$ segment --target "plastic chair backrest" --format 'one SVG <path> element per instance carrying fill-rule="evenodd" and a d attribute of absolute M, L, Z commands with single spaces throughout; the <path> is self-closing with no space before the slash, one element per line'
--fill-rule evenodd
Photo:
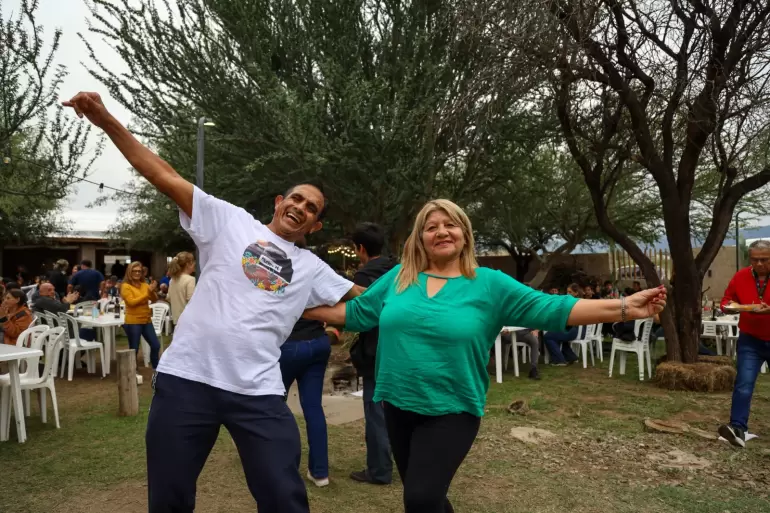
<path fill-rule="evenodd" d="M 54 314 L 49 312 L 44 312 L 43 315 L 49 327 L 54 328 L 59 327 L 61 323 L 60 319 Z"/>
<path fill-rule="evenodd" d="M 84 314 L 90 314 L 90 312 L 94 306 L 100 307 L 99 306 L 98 302 L 93 300 L 85 301 L 76 304 L 74 308 L 80 310 Z"/>
<path fill-rule="evenodd" d="M 705 322 L 701 325 L 703 326 L 702 336 L 706 336 L 715 337 L 717 336 L 717 325 L 710 322 Z"/>
<path fill-rule="evenodd" d="M 653 322 L 653 318 L 648 318 L 646 319 L 642 319 L 637 321 L 637 325 L 638 329 L 634 331 L 636 331 L 637 335 L 637 339 L 645 343 L 649 343 Z M 641 336 L 639 336 L 639 331 L 641 331 Z"/>
<path fill-rule="evenodd" d="M 169 305 L 166 303 L 159 302 L 157 303 L 153 303 L 150 307 L 152 311 L 152 323 L 156 333 L 160 333 L 163 327 L 163 323 L 166 319 L 169 309 Z"/>
<path fill-rule="evenodd" d="M 585 326 L 585 332 L 583 337 L 581 338 L 584 340 L 590 340 L 592 339 L 594 335 L 595 325 L 589 325 Z"/>
<path fill-rule="evenodd" d="M 58 368 L 58 364 L 62 346 L 67 338 L 67 333 L 65 327 L 58 327 L 49 329 L 39 337 L 44 345 L 43 349 L 45 357 L 45 363 L 43 371 L 34 384 L 39 384 L 44 383 L 50 379 L 54 370 Z"/>
<path fill-rule="evenodd" d="M 70 328 L 69 332 L 71 332 L 72 336 L 71 341 L 73 341 L 77 347 L 81 347 L 81 342 L 79 336 L 79 325 L 76 319 L 70 315 L 65 313 L 60 313 L 59 315 L 61 320 L 65 323 L 65 327 Z"/>
<path fill-rule="evenodd" d="M 29 340 L 24 342 L 24 347 L 35 349 L 39 349 L 41 346 L 37 339 L 39 339 L 41 334 L 44 333 L 50 329 L 48 325 L 41 325 L 39 326 L 33 326 L 24 331 L 22 334 L 29 332 Z M 17 342 L 17 347 L 21 347 L 20 341 L 22 337 L 20 336 Z"/>
<path fill-rule="evenodd" d="M 48 326 L 34 326 L 28 328 L 21 333 L 17 339 L 16 347 L 23 347 L 33 349 L 39 349 L 42 342 L 41 339 L 41 335 L 49 330 Z M 25 364 L 23 373 L 28 376 L 30 371 L 32 369 L 35 377 L 37 374 L 37 368 L 39 361 L 39 356 L 35 356 L 24 359 Z"/>
<path fill-rule="evenodd" d="M 594 326 L 594 331 L 593 338 L 600 338 L 602 337 L 603 329 L 603 323 L 599 323 Z"/>

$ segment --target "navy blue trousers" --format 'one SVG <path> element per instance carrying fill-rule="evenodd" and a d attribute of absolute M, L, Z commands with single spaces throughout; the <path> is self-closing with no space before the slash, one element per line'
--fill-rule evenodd
<path fill-rule="evenodd" d="M 154 385 L 155 392 L 150 409 L 146 437 L 149 513 L 190 513 L 194 512 L 197 479 L 216 440 L 222 425 L 229 431 L 238 449 L 249 489 L 257 503 L 259 513 L 308 513 L 309 509 L 305 486 L 299 471 L 301 451 L 299 432 L 296 421 L 281 395 L 250 396 L 229 392 L 201 383 L 180 378 L 167 374 L 157 373 Z"/>

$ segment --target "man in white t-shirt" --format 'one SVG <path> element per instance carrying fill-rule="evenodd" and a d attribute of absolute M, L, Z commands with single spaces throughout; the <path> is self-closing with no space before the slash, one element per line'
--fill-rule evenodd
<path fill-rule="evenodd" d="M 283 399 L 284 391 L 279 365 L 280 347 L 306 308 L 332 304 L 358 295 L 363 289 L 340 277 L 311 252 L 296 247 L 293 242 L 321 228 L 326 201 L 320 186 L 307 183 L 296 185 L 283 196 L 276 196 L 274 218 L 265 226 L 242 209 L 204 193 L 176 173 L 170 165 L 138 142 L 105 108 L 97 93 L 80 93 L 65 104 L 104 130 L 132 166 L 161 192 L 170 197 L 180 207 L 180 222 L 199 247 L 201 274 L 196 291 L 179 320 L 173 343 L 160 359 L 146 435 L 149 503 L 149 513 L 185 513 L 194 511 L 196 481 L 223 424 L 231 434 L 239 452 L 250 491 L 257 502 L 260 513 L 303 513 L 309 511 L 305 487 L 299 471 L 301 450 L 297 423 Z"/>

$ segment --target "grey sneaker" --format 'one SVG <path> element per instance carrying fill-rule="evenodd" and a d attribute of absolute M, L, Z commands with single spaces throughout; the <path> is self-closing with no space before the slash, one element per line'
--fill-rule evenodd
<path fill-rule="evenodd" d="M 732 445 L 736 447 L 743 448 L 745 447 L 745 434 L 743 430 L 737 427 L 726 424 L 727 425 L 721 425 L 718 429 L 718 433 L 724 438 Z"/>

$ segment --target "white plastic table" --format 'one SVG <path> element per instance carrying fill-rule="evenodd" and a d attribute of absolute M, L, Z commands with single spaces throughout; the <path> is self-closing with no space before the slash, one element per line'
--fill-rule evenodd
<path fill-rule="evenodd" d="M 514 353 L 514 373 L 517 378 L 519 375 L 519 370 L 517 354 L 515 353 L 516 349 L 516 331 L 526 329 L 521 327 L 503 327 L 503 328 L 496 338 L 494 347 L 495 353 L 496 375 L 496 379 L 497 383 L 502 383 L 503 368 L 502 353 L 502 343 L 501 339 L 502 331 L 506 331 L 510 332 Z"/>
<path fill-rule="evenodd" d="M 24 410 L 22 402 L 22 396 L 20 387 L 19 366 L 20 361 L 33 357 L 42 357 L 44 354 L 42 350 L 17 347 L 12 345 L 0 344 L 0 362 L 9 362 L 10 382 L 10 389 L 19 444 L 26 442 L 26 431 Z M 0 425 L 0 441 L 7 441 L 5 434 L 5 430 Z"/>
<path fill-rule="evenodd" d="M 108 312 L 96 318 L 87 315 L 78 317 L 76 319 L 79 325 L 85 327 L 102 328 L 104 348 L 106 357 L 105 361 L 111 361 L 116 359 L 115 348 L 115 328 L 125 324 L 125 316 L 121 313 L 121 318 L 115 318 L 113 314 Z M 108 375 L 110 372 L 110 364 L 105 370 Z"/>

